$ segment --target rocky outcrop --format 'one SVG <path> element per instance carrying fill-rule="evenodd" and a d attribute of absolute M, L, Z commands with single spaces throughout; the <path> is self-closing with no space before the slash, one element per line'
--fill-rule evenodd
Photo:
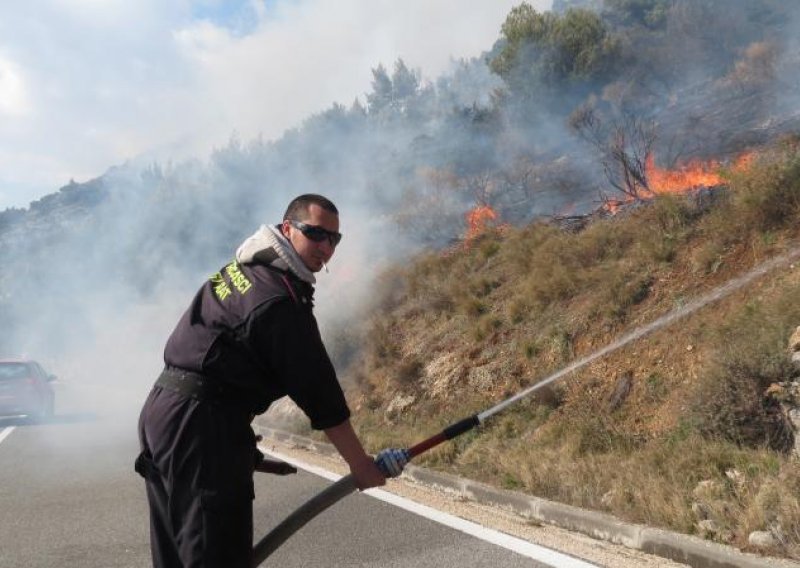
<path fill-rule="evenodd" d="M 753 531 L 748 537 L 748 544 L 756 549 L 771 549 L 776 547 L 780 544 L 778 539 L 774 536 L 772 532 L 766 531 Z"/>
<path fill-rule="evenodd" d="M 800 459 L 800 325 L 790 337 L 788 348 L 788 354 L 792 361 L 794 370 L 793 375 L 789 380 L 771 384 L 765 394 L 779 403 L 783 415 L 792 432 L 793 438 L 793 447 L 792 452 L 795 459 Z"/>
<path fill-rule="evenodd" d="M 796 376 L 800 376 L 800 327 L 799 325 L 792 335 L 789 342 L 789 351 L 792 362 L 794 366 Z"/>

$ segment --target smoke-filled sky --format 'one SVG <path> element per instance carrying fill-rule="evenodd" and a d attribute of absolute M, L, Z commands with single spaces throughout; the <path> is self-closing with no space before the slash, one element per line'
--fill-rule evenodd
<path fill-rule="evenodd" d="M 371 69 L 381 63 L 389 67 L 398 57 L 430 79 L 447 68 L 452 58 L 470 58 L 491 47 L 507 14 L 520 0 L 405 0 L 136 0 L 32 0 L 25 2 L 3 2 L 0 12 L 0 207 L 22 207 L 72 180 L 80 182 L 101 175 L 108 167 L 139 157 L 164 161 L 206 156 L 211 148 L 225 144 L 234 132 L 245 140 L 261 135 L 270 140 L 334 102 L 348 104 L 370 90 Z M 532 4 L 539 10 L 549 9 L 552 0 L 535 0 Z"/>

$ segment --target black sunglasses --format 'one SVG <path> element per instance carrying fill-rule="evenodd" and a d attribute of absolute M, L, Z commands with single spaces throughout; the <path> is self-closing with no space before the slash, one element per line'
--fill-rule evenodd
<path fill-rule="evenodd" d="M 289 223 L 296 228 L 301 231 L 304 236 L 315 242 L 321 242 L 327 239 L 333 248 L 338 245 L 342 238 L 342 234 L 338 232 L 330 231 L 320 226 L 309 224 L 294 220 L 289 220 Z"/>

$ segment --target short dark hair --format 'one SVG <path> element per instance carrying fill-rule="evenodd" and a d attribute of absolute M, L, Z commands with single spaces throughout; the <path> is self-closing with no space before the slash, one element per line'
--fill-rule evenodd
<path fill-rule="evenodd" d="M 316 194 L 303 194 L 293 199 L 288 206 L 286 212 L 284 213 L 283 220 L 289 220 L 302 221 L 308 218 L 308 210 L 311 205 L 315 204 L 324 209 L 338 216 L 339 212 L 334 203 L 324 196 Z"/>

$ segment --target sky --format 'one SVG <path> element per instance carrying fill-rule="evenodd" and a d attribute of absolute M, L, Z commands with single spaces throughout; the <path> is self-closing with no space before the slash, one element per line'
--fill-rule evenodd
<path fill-rule="evenodd" d="M 491 47 L 509 10 L 521 0 L 403 0 L 136 0 L 29 0 L 25 2 L 4 2 L 0 10 L 0 209 L 22 207 L 72 181 L 83 182 L 103 174 L 109 167 L 133 160 L 166 162 L 206 157 L 214 147 L 224 146 L 233 134 L 246 141 L 261 135 L 269 141 L 335 102 L 349 105 L 357 97 L 364 101 L 372 80 L 371 69 L 382 63 L 389 68 L 399 58 L 431 80 L 448 69 L 453 59 L 474 57 Z M 533 0 L 536 9 L 549 9 L 551 0 Z"/>

